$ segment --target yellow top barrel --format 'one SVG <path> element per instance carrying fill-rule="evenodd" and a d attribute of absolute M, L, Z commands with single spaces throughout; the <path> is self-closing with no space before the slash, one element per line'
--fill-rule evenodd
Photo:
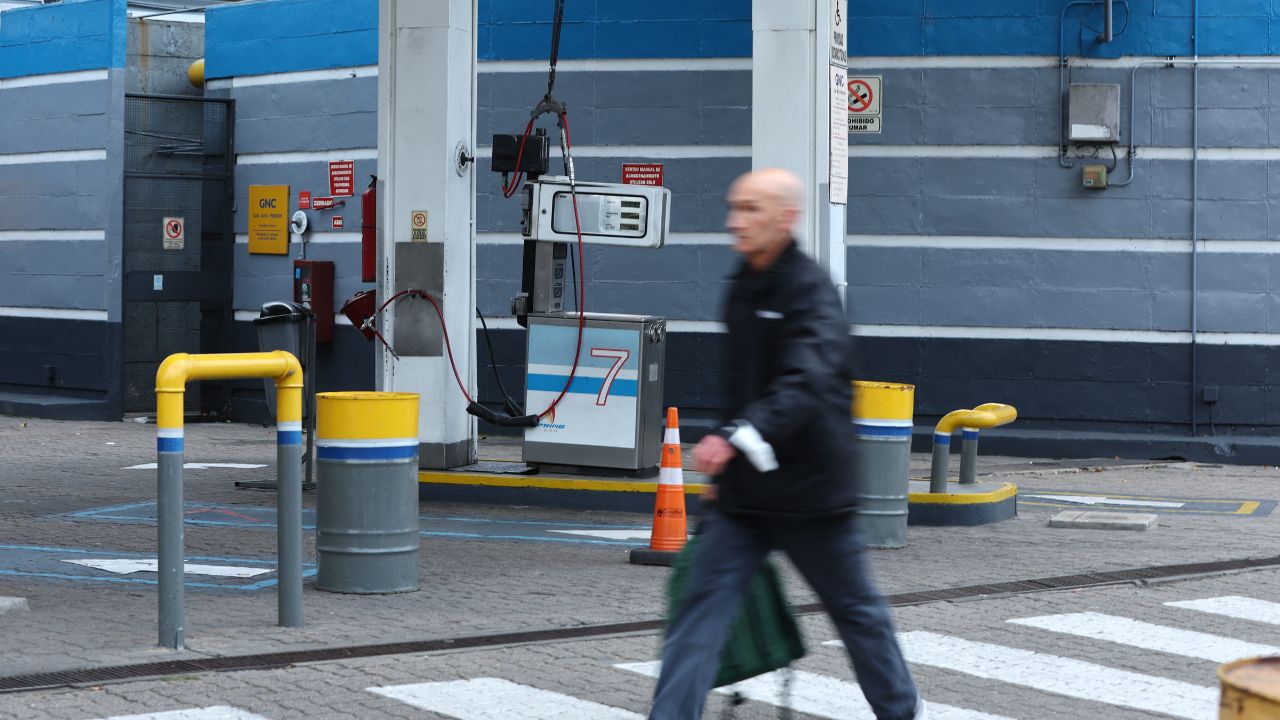
<path fill-rule="evenodd" d="M 1280 717 L 1280 657 L 1265 657 L 1240 660 L 1222 665 L 1217 672 L 1221 685 L 1220 720 L 1271 720 Z"/>

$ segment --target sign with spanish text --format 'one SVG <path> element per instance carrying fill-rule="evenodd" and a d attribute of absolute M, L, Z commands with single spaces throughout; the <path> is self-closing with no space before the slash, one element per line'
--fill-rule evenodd
<path fill-rule="evenodd" d="M 165 250 L 183 250 L 185 247 L 185 219 L 181 217 L 164 217 L 162 224 L 163 233 L 162 242 L 162 248 Z"/>
<path fill-rule="evenodd" d="M 352 197 L 354 193 L 354 161 L 329 161 L 329 195 L 333 197 Z"/>
<path fill-rule="evenodd" d="M 847 82 L 848 94 L 848 133 L 866 133 L 877 134 L 881 133 L 881 110 L 882 76 L 862 76 L 858 77 L 849 77 Z"/>
<path fill-rule="evenodd" d="M 664 165 L 660 163 L 623 163 L 622 168 L 622 183 L 651 186 L 664 186 Z"/>
<path fill-rule="evenodd" d="M 335 207 L 335 201 L 333 197 L 315 197 L 311 199 L 311 208 L 317 210 L 328 210 Z"/>
<path fill-rule="evenodd" d="M 289 185 L 249 185 L 249 193 L 248 244 L 250 254 L 274 254 L 283 255 L 288 253 L 289 235 Z"/>
<path fill-rule="evenodd" d="M 310 209 L 312 201 L 312 193 L 309 191 L 299 191 L 298 208 L 301 209 Z"/>
<path fill-rule="evenodd" d="M 343 216 L 333 216 L 331 220 L 331 225 L 332 229 L 341 229 L 345 227 L 345 222 Z"/>

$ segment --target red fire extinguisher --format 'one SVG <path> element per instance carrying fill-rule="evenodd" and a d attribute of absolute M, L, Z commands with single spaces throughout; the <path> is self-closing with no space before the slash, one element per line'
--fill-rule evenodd
<path fill-rule="evenodd" d="M 376 243 L 377 221 L 377 205 L 376 176 L 371 175 L 371 180 L 367 188 L 362 194 L 362 231 L 361 246 L 362 268 L 362 282 L 376 282 Z"/>

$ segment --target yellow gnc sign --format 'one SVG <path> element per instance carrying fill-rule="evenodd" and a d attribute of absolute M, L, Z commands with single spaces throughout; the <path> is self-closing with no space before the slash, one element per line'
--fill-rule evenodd
<path fill-rule="evenodd" d="M 288 253 L 289 235 L 289 185 L 249 185 L 249 191 L 248 248 L 250 253 L 283 255 Z"/>

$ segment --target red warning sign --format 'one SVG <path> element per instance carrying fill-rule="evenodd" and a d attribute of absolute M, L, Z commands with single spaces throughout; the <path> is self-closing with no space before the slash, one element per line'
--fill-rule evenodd
<path fill-rule="evenodd" d="M 298 201 L 298 209 L 311 209 L 312 195 L 310 191 L 300 191 Z"/>
<path fill-rule="evenodd" d="M 330 196 L 337 197 L 352 197 L 354 192 L 354 161 L 330 161 L 329 166 L 329 176 Z"/>
<path fill-rule="evenodd" d="M 342 229 L 344 226 L 344 220 L 343 216 L 332 216 L 332 229 Z"/>
<path fill-rule="evenodd" d="M 311 200 L 311 208 L 317 210 L 323 210 L 332 209 L 335 205 L 335 201 L 333 197 L 316 197 Z"/>
<path fill-rule="evenodd" d="M 622 168 L 622 183 L 652 186 L 664 186 L 664 165 L 660 163 L 623 163 Z"/>

